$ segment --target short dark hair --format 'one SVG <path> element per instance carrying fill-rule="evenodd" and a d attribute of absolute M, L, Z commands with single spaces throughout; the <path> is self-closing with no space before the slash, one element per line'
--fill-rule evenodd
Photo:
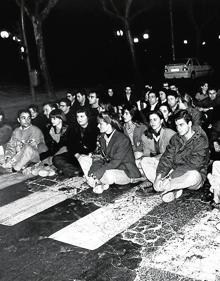
<path fill-rule="evenodd" d="M 172 112 L 172 111 L 168 103 L 166 102 L 162 103 L 161 103 L 159 107 L 160 108 L 163 106 L 167 107 L 168 111 L 171 112 Z"/>
<path fill-rule="evenodd" d="M 166 95 L 167 93 L 167 97 L 170 96 L 175 96 L 173 97 L 178 98 L 179 97 L 178 93 L 174 90 L 169 89 L 169 91 L 168 89 Z"/>
<path fill-rule="evenodd" d="M 192 115 L 187 111 L 189 110 L 182 109 L 180 110 L 179 110 L 175 113 L 174 118 L 175 121 L 182 119 L 183 119 L 187 122 L 185 123 L 190 123 L 188 122 L 192 121 Z"/>
<path fill-rule="evenodd" d="M 62 101 L 63 102 L 68 106 L 69 106 L 70 108 L 71 104 L 70 100 L 66 98 L 62 98 L 61 100 L 60 98 L 59 105 Z"/>
<path fill-rule="evenodd" d="M 55 109 L 51 111 L 49 115 L 50 120 L 52 118 L 58 118 L 62 120 L 64 122 L 66 122 L 66 117 L 62 110 L 58 109 Z"/>
<path fill-rule="evenodd" d="M 164 117 L 161 111 L 159 110 L 152 110 L 154 111 L 150 111 L 149 116 L 150 119 L 150 115 L 156 114 L 161 120 L 164 120 Z"/>
<path fill-rule="evenodd" d="M 75 116 L 79 113 L 85 113 L 88 118 L 92 117 L 91 116 L 91 113 L 89 109 L 87 107 L 83 106 L 81 107 L 79 107 L 76 111 L 76 115 Z"/>
<path fill-rule="evenodd" d="M 39 113 L 39 109 L 38 105 L 34 104 L 32 104 L 28 106 L 28 110 L 32 109 L 36 112 Z"/>
<path fill-rule="evenodd" d="M 17 116 L 18 120 L 19 119 L 22 113 L 28 113 L 30 117 L 31 115 L 28 109 L 20 109 L 19 111 L 18 109 Z"/>

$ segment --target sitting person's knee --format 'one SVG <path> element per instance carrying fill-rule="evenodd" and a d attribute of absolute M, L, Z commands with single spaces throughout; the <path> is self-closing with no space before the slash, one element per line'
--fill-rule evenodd
<path fill-rule="evenodd" d="M 202 184 L 202 178 L 200 173 L 196 170 L 191 170 L 193 171 L 188 171 L 187 174 L 187 179 L 186 179 L 190 184 L 189 189 L 191 189 L 196 190 L 200 188 Z"/>

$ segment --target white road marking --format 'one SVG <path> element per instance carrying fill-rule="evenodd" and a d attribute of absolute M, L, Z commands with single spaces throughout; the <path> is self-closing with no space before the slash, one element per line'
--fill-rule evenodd
<path fill-rule="evenodd" d="M 88 188 L 88 186 L 82 187 L 82 184 L 86 181 L 82 178 L 73 178 L 75 179 L 70 179 L 60 183 L 54 185 L 49 187 L 45 190 L 39 191 L 31 194 L 25 197 L 19 199 L 1 207 L 0 208 L 0 224 L 11 226 L 16 224 L 41 212 L 59 203 Z M 59 189 L 63 187 L 67 187 L 67 191 L 62 191 Z M 68 192 L 68 187 L 72 188 Z"/>
<path fill-rule="evenodd" d="M 108 241 L 112 238 L 126 229 L 136 222 L 144 216 L 154 208 L 162 202 L 160 195 L 153 195 L 143 199 L 135 196 L 134 191 L 129 193 L 121 195 L 121 198 L 114 203 L 107 206 L 102 207 L 64 228 L 53 234 L 49 237 L 58 241 L 84 248 L 91 250 L 97 249 Z"/>

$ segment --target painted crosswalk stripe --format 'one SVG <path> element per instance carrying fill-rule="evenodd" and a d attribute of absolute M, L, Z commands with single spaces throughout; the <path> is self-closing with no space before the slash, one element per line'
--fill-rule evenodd
<path fill-rule="evenodd" d="M 220 280 L 220 231 L 217 226 L 219 225 L 220 219 L 220 211 L 215 209 L 215 210 L 207 212 L 208 211 L 203 211 L 196 216 L 176 234 L 173 238 L 169 240 L 155 251 L 142 257 L 142 261 L 139 268 L 139 276 L 136 280 L 142 280 L 142 275 L 144 276 L 149 269 L 149 268 L 153 268 L 177 274 L 178 275 L 183 276 L 197 280 L 204 280 L 213 281 Z"/>
<path fill-rule="evenodd" d="M 20 173 L 12 173 L 14 174 L 9 174 L 1 175 L 0 178 L 0 190 L 15 184 L 22 182 L 26 180 L 35 177 L 32 175 L 24 175 Z"/>
<path fill-rule="evenodd" d="M 131 192 L 123 195 L 115 202 L 99 209 L 82 218 L 48 237 L 59 241 L 73 245 L 91 250 L 97 249 L 108 241 L 115 236 L 123 231 L 136 222 L 140 219 L 150 211 L 162 202 L 159 195 L 153 195 L 148 197 L 147 200 L 135 196 L 135 193 L 131 191 Z"/>
<path fill-rule="evenodd" d="M 89 187 L 85 186 L 78 191 L 76 187 L 81 187 L 85 180 L 83 179 L 75 179 L 71 180 L 67 180 L 66 182 L 60 183 L 54 186 L 50 186 L 48 189 L 41 191 L 36 192 L 1 207 L 0 208 L 0 224 L 8 226 L 12 226 L 45 210 L 61 202 L 62 202 L 76 194 L 84 190 Z M 60 188 L 72 185 L 71 186 L 75 187 L 70 192 L 62 191 L 61 192 Z"/>

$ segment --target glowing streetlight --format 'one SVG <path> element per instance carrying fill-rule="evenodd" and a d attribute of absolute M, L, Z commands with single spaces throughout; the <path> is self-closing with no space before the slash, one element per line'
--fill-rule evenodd
<path fill-rule="evenodd" d="M 144 33 L 143 35 L 143 39 L 149 39 L 149 34 L 148 33 Z"/>
<path fill-rule="evenodd" d="M 138 43 L 139 41 L 139 40 L 136 36 L 133 40 L 134 43 Z"/>
<path fill-rule="evenodd" d="M 204 40 L 202 43 L 203 46 L 207 44 L 206 43 Z"/>
<path fill-rule="evenodd" d="M 187 40 L 183 40 L 183 44 L 188 44 L 188 41 Z"/>
<path fill-rule="evenodd" d="M 1 38 L 7 39 L 8 37 L 9 39 L 10 33 L 7 31 L 1 31 L 0 34 Z"/>
<path fill-rule="evenodd" d="M 220 39 L 220 35 L 218 35 L 218 39 Z"/>
<path fill-rule="evenodd" d="M 117 30 L 116 33 L 117 36 L 123 36 L 123 31 L 121 30 Z"/>

